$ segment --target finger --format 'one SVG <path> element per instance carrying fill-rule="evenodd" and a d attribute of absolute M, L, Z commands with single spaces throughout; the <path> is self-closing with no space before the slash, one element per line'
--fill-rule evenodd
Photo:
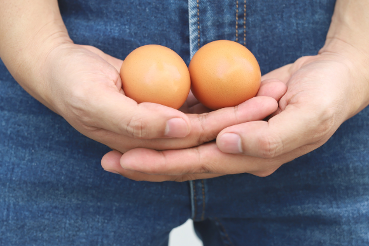
<path fill-rule="evenodd" d="M 229 174 L 242 173 L 246 172 L 251 173 L 260 171 L 262 162 L 266 161 L 259 158 L 239 155 L 225 154 L 218 149 L 215 143 L 211 143 L 188 149 L 176 150 L 158 151 L 140 148 L 131 150 L 124 154 L 123 155 L 120 160 L 120 165 L 125 169 L 153 175 L 177 176 L 182 175 L 193 176 L 202 174 L 212 175 L 216 176 Z"/>
<path fill-rule="evenodd" d="M 101 161 L 101 164 L 105 171 L 121 175 L 130 179 L 137 181 L 143 181 L 160 182 L 168 180 L 171 180 L 168 178 L 174 178 L 163 175 L 151 175 L 134 171 L 128 170 L 121 167 L 120 162 L 120 157 L 121 159 L 122 155 L 120 152 L 113 150 L 104 155 Z"/>
<path fill-rule="evenodd" d="M 239 105 L 235 107 L 224 108 L 202 115 L 189 115 L 192 122 L 195 121 L 194 125 L 199 125 L 203 130 L 202 135 L 209 141 L 215 139 L 216 135 L 224 128 L 229 126 L 238 124 L 249 121 L 260 120 L 264 118 L 275 111 L 278 106 L 277 102 L 273 98 L 267 97 L 254 97 Z"/>
<path fill-rule="evenodd" d="M 101 165 L 105 171 L 119 174 L 122 168 L 119 163 L 120 163 L 120 159 L 122 156 L 123 155 L 119 152 L 115 150 L 113 150 L 104 155 L 101 161 Z"/>
<path fill-rule="evenodd" d="M 152 144 L 154 149 L 159 149 L 156 147 L 160 146 L 164 149 L 171 149 L 186 148 L 195 146 L 214 140 L 221 130 L 227 127 L 249 121 L 265 119 L 264 118 L 275 111 L 278 106 L 277 102 L 272 98 L 268 97 L 255 97 L 235 107 L 224 108 L 204 114 L 196 115 L 188 115 L 191 123 L 191 133 L 184 139 L 179 140 L 173 139 L 161 139 L 155 140 Z M 151 144 L 146 146 L 150 149 Z"/>
<path fill-rule="evenodd" d="M 162 151 L 158 151 L 146 149 L 133 149 L 123 155 L 120 160 L 120 164 L 124 169 L 149 174 L 150 176 L 161 175 L 163 179 L 168 180 L 184 181 L 189 180 L 210 178 L 230 174 L 249 173 L 261 177 L 265 177 L 270 175 L 278 169 L 282 165 L 319 147 L 319 145 L 306 145 L 296 149 L 293 151 L 272 159 L 267 159 L 248 156 L 223 153 L 217 147 L 215 143 L 212 143 L 189 149 Z M 150 179 L 150 177 L 145 178 Z"/>
<path fill-rule="evenodd" d="M 148 174 L 136 171 L 125 169 L 120 165 L 120 161 L 122 154 L 117 151 L 112 151 L 103 156 L 101 164 L 105 171 L 121 175 L 127 178 L 137 181 L 163 182 L 164 181 L 173 181 L 180 182 L 190 180 L 199 179 L 197 174 L 179 175 L 156 175 Z M 202 174 L 200 178 L 211 178 L 216 177 L 221 175 L 219 174 Z"/>
<path fill-rule="evenodd" d="M 261 82 L 261 85 L 259 90 L 257 96 L 268 96 L 273 98 L 278 101 L 279 101 L 282 96 L 286 93 L 287 89 L 287 88 L 286 84 L 281 81 L 277 79 L 268 79 Z"/>
<path fill-rule="evenodd" d="M 127 152 L 121 157 L 120 161 L 120 165 L 125 169 L 132 170 L 144 173 L 158 175 L 172 175 L 195 174 L 209 173 L 208 170 L 200 169 L 197 165 L 205 160 L 199 155 L 200 151 L 204 152 L 206 151 L 202 151 L 207 148 L 207 146 L 211 145 L 212 147 L 216 146 L 213 142 L 212 144 L 206 144 L 195 148 L 178 150 L 157 151 L 149 149 L 139 148 L 131 150 Z"/>
<path fill-rule="evenodd" d="M 261 77 L 261 81 L 263 81 L 271 79 L 277 79 L 284 83 L 287 83 L 291 76 L 291 70 L 293 66 L 293 64 L 289 64 L 274 70 L 266 74 Z"/>
<path fill-rule="evenodd" d="M 203 179 L 207 179 L 221 176 L 224 174 L 196 174 L 174 175 L 154 175 L 142 173 L 140 172 L 123 169 L 119 174 L 123 176 L 132 180 L 138 181 L 159 182 L 169 181 L 182 182 L 192 180 Z"/>
<path fill-rule="evenodd" d="M 225 127 L 229 124 L 236 124 L 247 121 L 254 120 L 260 120 L 261 114 L 264 118 L 272 113 L 278 108 L 274 101 L 265 97 L 270 97 L 279 100 L 283 96 L 287 89 L 286 85 L 278 80 L 272 79 L 263 82 L 258 94 L 261 97 L 252 98 L 245 102 L 234 108 L 227 108 L 212 112 L 206 116 L 206 122 L 203 123 L 204 126 L 208 126 L 208 122 L 214 121 L 218 121 L 217 123 L 219 127 Z M 198 114 L 207 113 L 211 110 L 199 103 L 189 108 L 189 112 Z M 221 125 L 222 121 L 226 124 Z"/>
<path fill-rule="evenodd" d="M 305 145 L 313 144 L 321 141 L 326 132 L 326 124 L 322 124 L 322 116 L 317 118 L 313 111 L 304 109 L 295 105 L 288 105 L 286 109 L 279 114 L 273 117 L 267 122 L 263 121 L 249 122 L 226 128 L 218 135 L 216 143 L 220 150 L 225 153 L 240 154 L 257 157 L 266 158 L 273 158 L 292 151 Z"/>

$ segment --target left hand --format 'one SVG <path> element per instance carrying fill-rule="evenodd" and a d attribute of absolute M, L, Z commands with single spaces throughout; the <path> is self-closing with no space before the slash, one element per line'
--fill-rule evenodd
<path fill-rule="evenodd" d="M 275 70 L 264 76 L 262 80 L 273 78 L 284 82 L 288 90 L 279 102 L 279 110 L 267 121 L 251 121 L 228 127 L 219 133 L 215 142 L 208 143 L 194 148 L 175 150 L 158 151 L 141 148 L 130 150 L 123 155 L 114 150 L 103 157 L 102 166 L 134 180 L 159 181 L 180 181 L 210 178 L 228 174 L 249 173 L 262 177 L 270 175 L 282 165 L 323 145 L 333 134 L 343 122 L 357 113 L 369 104 L 369 91 L 368 78 L 364 75 L 361 64 L 357 64 L 355 57 L 360 52 L 351 52 L 352 57 L 327 50 L 323 50 L 319 55 L 308 57 L 302 57 L 294 63 Z M 338 41 L 339 45 L 346 46 Z"/>

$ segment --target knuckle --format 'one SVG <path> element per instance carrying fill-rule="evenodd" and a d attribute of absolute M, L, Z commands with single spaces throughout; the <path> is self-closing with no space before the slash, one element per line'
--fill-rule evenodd
<path fill-rule="evenodd" d="M 125 128 L 125 130 L 129 135 L 130 136 L 134 138 L 145 138 L 147 135 L 147 130 L 146 132 L 147 126 L 145 122 L 142 118 L 142 117 L 135 115 L 133 115 L 129 120 Z"/>
<path fill-rule="evenodd" d="M 303 133 L 303 137 L 307 140 L 307 144 L 313 144 L 328 140 L 329 137 L 333 134 L 337 127 L 340 116 L 337 115 L 337 112 L 341 112 L 342 109 L 337 108 L 337 104 L 331 99 L 327 97 L 319 101 L 319 103 L 316 102 L 311 104 L 309 108 L 306 115 L 306 127 Z"/>
<path fill-rule="evenodd" d="M 237 123 L 242 121 L 239 120 L 238 114 L 239 116 L 239 105 L 236 105 L 234 108 L 234 116 L 236 120 Z"/>
<path fill-rule="evenodd" d="M 315 142 L 319 141 L 324 138 L 326 138 L 327 135 L 331 133 L 334 128 L 335 122 L 335 117 L 334 110 L 331 108 L 329 107 L 322 110 L 318 117 L 320 118 L 319 122 L 316 126 L 316 130 L 314 132 L 313 137 L 313 141 Z"/>
<path fill-rule="evenodd" d="M 73 121 L 77 121 L 80 125 L 88 127 L 93 125 L 93 121 L 91 115 L 94 115 L 94 112 L 92 112 L 93 107 L 91 105 L 88 94 L 88 88 L 82 85 L 78 85 L 73 88 L 67 100 L 69 104 L 65 104 L 65 108 L 63 110 L 63 117 L 64 117 Z"/>
<path fill-rule="evenodd" d="M 274 137 L 270 135 L 264 135 L 263 137 L 259 139 L 259 151 L 260 157 L 264 158 L 269 159 L 276 157 L 281 151 L 283 148 L 283 143 L 280 138 Z"/>
<path fill-rule="evenodd" d="M 201 131 L 198 137 L 197 141 L 197 145 L 200 145 L 206 142 L 208 142 L 214 139 L 215 139 L 216 136 L 211 136 L 213 135 L 206 134 L 206 129 L 205 125 L 208 115 L 208 113 L 204 113 L 200 115 L 198 115 L 198 120 L 200 124 L 200 131 Z"/>
<path fill-rule="evenodd" d="M 82 102 L 86 102 L 84 101 L 88 100 L 90 93 L 91 95 L 91 90 L 88 84 L 86 83 L 76 83 L 70 91 L 71 94 L 70 99 L 74 101 L 71 101 L 79 104 Z"/>
<path fill-rule="evenodd" d="M 197 161 L 198 165 L 195 165 L 191 173 L 195 174 L 198 173 L 202 174 L 203 173 L 211 173 L 211 167 L 209 166 L 207 161 L 204 161 L 207 159 L 203 157 L 199 148 L 194 148 L 193 151 L 194 151 L 196 156 L 197 156 Z"/>
<path fill-rule="evenodd" d="M 194 170 L 192 170 L 192 173 L 197 174 L 201 174 L 212 173 L 211 169 L 212 168 L 207 165 L 207 164 L 201 163 L 200 165 L 194 168 Z"/>

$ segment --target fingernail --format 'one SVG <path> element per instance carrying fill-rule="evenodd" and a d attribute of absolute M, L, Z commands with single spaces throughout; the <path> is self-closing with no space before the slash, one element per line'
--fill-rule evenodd
<path fill-rule="evenodd" d="M 221 135 L 219 140 L 218 140 L 221 146 L 220 147 L 221 151 L 224 152 L 229 153 L 238 154 L 243 152 L 242 149 L 241 139 L 239 135 L 232 133 L 226 133 L 222 135 Z"/>
<path fill-rule="evenodd" d="M 182 119 L 180 118 L 175 118 L 168 120 L 166 125 L 165 132 L 165 136 L 170 137 L 184 137 L 188 135 L 189 131 L 187 123 Z"/>

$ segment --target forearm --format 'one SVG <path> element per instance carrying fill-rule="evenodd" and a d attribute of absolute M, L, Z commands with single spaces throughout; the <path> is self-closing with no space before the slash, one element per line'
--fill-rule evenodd
<path fill-rule="evenodd" d="M 337 0 L 335 9 L 331 24 L 328 32 L 326 42 L 320 53 L 339 55 L 341 60 L 345 60 L 348 65 L 353 72 L 352 86 L 357 88 L 357 92 L 355 93 L 357 96 L 356 100 L 350 100 L 358 103 L 353 106 L 352 116 L 361 110 L 369 104 L 369 68 L 367 64 L 369 64 L 369 1 L 365 0 Z"/>
<path fill-rule="evenodd" d="M 71 42 L 59 12 L 58 4 L 56 0 L 20 0 L 14 1 L 0 0 L 0 56 L 10 72 L 20 85 L 34 97 L 47 106 L 46 91 L 47 84 L 43 83 L 42 72 L 45 60 L 50 52 L 61 44 Z"/>
<path fill-rule="evenodd" d="M 337 1 L 332 21 L 327 37 L 327 44 L 334 39 L 337 39 L 341 41 L 349 44 L 364 52 L 369 53 L 369 47 L 368 43 L 369 39 L 369 2 L 366 0 L 337 0 Z"/>

